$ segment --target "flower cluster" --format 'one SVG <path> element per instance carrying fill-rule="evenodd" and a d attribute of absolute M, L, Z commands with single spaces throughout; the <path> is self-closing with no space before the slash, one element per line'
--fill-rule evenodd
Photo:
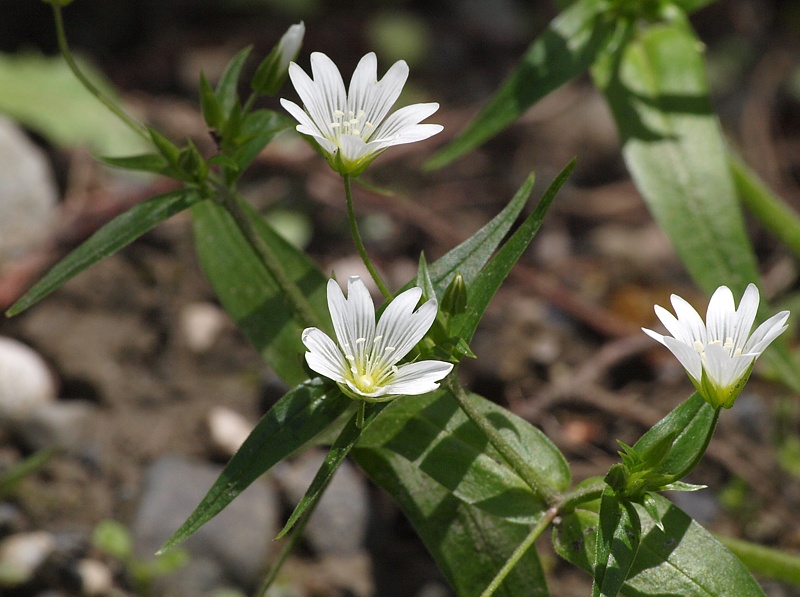
<path fill-rule="evenodd" d="M 347 299 L 335 280 L 329 280 L 327 288 L 327 298 L 336 337 L 336 342 L 318 328 L 306 328 L 302 334 L 302 341 L 308 349 L 305 359 L 312 370 L 333 380 L 350 397 L 371 402 L 384 402 L 401 395 L 415 395 L 427 393 L 438 388 L 438 382 L 451 372 L 453 364 L 432 360 L 427 360 L 398 364 L 426 334 L 435 320 L 438 306 L 435 299 L 429 300 L 414 310 L 422 294 L 421 288 L 414 287 L 397 296 L 386 308 L 377 324 L 374 305 L 364 282 L 358 277 L 351 277 L 348 281 Z"/>
<path fill-rule="evenodd" d="M 731 407 L 749 377 L 755 361 L 772 341 L 787 329 L 788 311 L 783 311 L 769 318 L 750 334 L 758 310 L 759 294 L 756 285 L 748 284 L 737 310 L 730 288 L 723 286 L 719 287 L 710 298 L 705 323 L 693 307 L 681 297 L 672 294 L 671 300 L 676 316 L 660 306 L 655 307 L 656 314 L 672 336 L 664 336 L 643 327 L 643 331 L 666 346 L 682 364 L 699 393 L 714 407 Z"/>
<path fill-rule="evenodd" d="M 381 80 L 377 80 L 377 58 L 373 52 L 362 57 L 354 72 L 347 92 L 339 69 L 328 56 L 315 51 L 310 58 L 313 79 L 294 62 L 289 65 L 289 76 L 303 104 L 305 110 L 292 101 L 281 99 L 281 104 L 299 123 L 295 130 L 311 137 L 324 152 L 333 169 L 343 175 L 358 175 L 383 151 L 390 146 L 424 140 L 444 129 L 440 124 L 419 124 L 438 109 L 439 103 L 423 103 L 406 106 L 386 117 L 401 92 L 409 73 L 408 65 L 402 60 L 395 63 Z"/>

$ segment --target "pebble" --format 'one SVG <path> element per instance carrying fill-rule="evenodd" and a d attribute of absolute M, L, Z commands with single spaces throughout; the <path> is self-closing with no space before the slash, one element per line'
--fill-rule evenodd
<path fill-rule="evenodd" d="M 16 259 L 45 241 L 49 236 L 53 222 L 59 194 L 49 162 L 44 152 L 29 140 L 22 130 L 8 118 L 0 117 L 0 179 L 3 183 L 0 187 L 0 270 L 4 264 Z"/>
<path fill-rule="evenodd" d="M 15 586 L 25 584 L 31 580 L 36 570 L 56 548 L 56 540 L 53 535 L 45 531 L 35 531 L 26 533 L 19 533 L 5 538 L 0 544 L 0 570 L 3 574 L 0 578 L 0 586 Z"/>
<path fill-rule="evenodd" d="M 92 403 L 84 401 L 65 401 L 43 405 L 34 411 L 28 419 L 20 423 L 15 429 L 15 433 L 30 450 L 38 450 L 55 447 L 74 452 L 79 452 L 90 443 L 92 425 L 95 419 L 96 408 Z"/>
<path fill-rule="evenodd" d="M 81 579 L 83 595 L 90 597 L 98 597 L 108 595 L 113 587 L 113 573 L 107 565 L 99 560 L 86 558 L 78 561 L 77 566 L 77 570 Z"/>
<path fill-rule="evenodd" d="M 270 554 L 271 540 L 278 532 L 278 500 L 271 485 L 262 478 L 252 484 L 212 520 L 181 544 L 194 558 L 208 559 L 220 567 L 222 574 L 213 576 L 221 581 L 223 576 L 241 587 L 250 589 L 257 584 Z M 165 456 L 152 463 L 145 472 L 143 490 L 131 529 L 137 556 L 149 559 L 189 516 L 222 471 L 222 467 L 175 456 Z M 185 592 L 173 592 L 175 596 L 196 597 L 197 593 Z M 186 568 L 178 571 L 177 575 L 187 577 Z"/>
<path fill-rule="evenodd" d="M 0 418 L 21 421 L 29 419 L 36 410 L 56 400 L 56 384 L 50 369 L 42 357 L 31 348 L 11 338 L 0 337 Z"/>
<path fill-rule="evenodd" d="M 218 406 L 211 409 L 207 417 L 207 423 L 212 444 L 214 449 L 223 456 L 230 457 L 235 454 L 254 428 L 254 424 L 242 415 L 226 407 Z"/>
<path fill-rule="evenodd" d="M 338 469 L 318 504 L 305 530 L 305 538 L 319 555 L 332 554 L 341 555 L 358 553 L 363 549 L 370 515 L 368 493 L 365 481 L 354 465 L 345 460 Z M 308 488 L 326 456 L 325 452 L 320 450 L 310 450 L 292 462 L 285 461 L 274 467 L 274 477 L 292 505 L 298 503 Z"/>
<path fill-rule="evenodd" d="M 214 304 L 206 302 L 189 303 L 182 310 L 179 317 L 181 333 L 189 349 L 193 352 L 201 354 L 210 350 L 218 339 L 228 320 L 226 313 Z"/>

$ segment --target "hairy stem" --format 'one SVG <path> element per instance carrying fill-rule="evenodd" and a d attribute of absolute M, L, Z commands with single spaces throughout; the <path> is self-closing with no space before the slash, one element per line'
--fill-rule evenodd
<path fill-rule="evenodd" d="M 558 502 L 560 497 L 557 492 L 552 489 L 539 472 L 529 465 L 505 439 L 497 429 L 470 401 L 464 388 L 459 384 L 455 374 L 451 373 L 446 379 L 445 384 L 455 398 L 466 415 L 484 434 L 492 445 L 509 465 L 529 487 L 549 505 L 553 506 Z"/>
<path fill-rule="evenodd" d="M 238 196 L 225 190 L 221 189 L 217 196 L 217 201 L 233 218 L 237 226 L 260 261 L 280 289 L 284 298 L 297 315 L 301 324 L 305 327 L 320 327 L 319 320 L 306 297 L 286 272 L 278 257 L 271 248 L 258 233 L 250 219 L 240 205 Z"/>
<path fill-rule="evenodd" d="M 145 127 L 123 111 L 119 106 L 101 92 L 86 76 L 81 70 L 77 64 L 69 48 L 66 37 L 61 10 L 61 7 L 54 3 L 52 4 L 58 44 L 61 53 L 69 68 L 86 89 L 118 117 L 137 134 L 149 142 L 151 141 L 150 135 Z"/>
<path fill-rule="evenodd" d="M 522 543 L 517 548 L 492 581 L 481 594 L 480 597 L 490 597 L 500 586 L 510 572 L 523 556 L 532 546 L 536 540 L 549 525 L 557 515 L 558 511 L 555 507 L 551 507 L 537 523 Z"/>
<path fill-rule="evenodd" d="M 362 260 L 380 291 L 386 300 L 390 300 L 394 297 L 383 281 L 374 265 L 369 257 L 358 229 L 353 202 L 352 196 L 350 175 L 344 173 L 343 177 L 349 224 L 352 238 Z"/>

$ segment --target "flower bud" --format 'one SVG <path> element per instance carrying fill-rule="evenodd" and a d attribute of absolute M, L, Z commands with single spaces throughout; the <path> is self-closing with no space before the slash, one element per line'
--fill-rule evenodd
<path fill-rule="evenodd" d="M 288 76 L 288 66 L 297 56 L 301 47 L 305 31 L 305 23 L 301 22 L 290 27 L 282 37 L 280 41 L 260 64 L 251 83 L 253 90 L 264 95 L 276 95 Z"/>
<path fill-rule="evenodd" d="M 465 312 L 467 305 L 467 287 L 462 275 L 458 272 L 449 284 L 444 293 L 440 307 L 441 311 L 449 315 L 457 315 Z"/>

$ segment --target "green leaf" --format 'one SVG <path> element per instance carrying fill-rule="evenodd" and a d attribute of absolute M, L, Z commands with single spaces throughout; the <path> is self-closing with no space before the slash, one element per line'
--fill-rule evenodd
<path fill-rule="evenodd" d="M 646 459 L 649 452 L 661 449 L 664 438 L 674 437 L 668 452 L 661 458 L 653 473 L 673 477 L 678 480 L 687 475 L 702 457 L 717 421 L 719 411 L 715 409 L 698 393 L 694 393 L 691 397 L 665 416 L 641 437 L 632 448 Z"/>
<path fill-rule="evenodd" d="M 0 54 L 0 111 L 41 135 L 59 147 L 71 147 L 88 144 L 93 150 L 105 155 L 124 155 L 145 151 L 148 145 L 111 112 L 98 104 L 98 100 L 83 86 L 60 57 L 46 57 L 31 53 L 12 55 Z M 77 59 L 80 68 L 106 96 L 119 103 L 119 99 L 110 83 L 104 79 L 101 73 L 82 60 Z"/>
<path fill-rule="evenodd" d="M 102 259 L 111 255 L 150 230 L 159 223 L 199 202 L 201 198 L 195 191 L 179 190 L 151 198 L 111 220 L 46 273 L 37 283 L 5 313 L 10 317 L 20 313 L 46 296 L 70 279 Z"/>
<path fill-rule="evenodd" d="M 196 247 L 201 265 L 225 309 L 274 371 L 289 385 L 297 385 L 308 378 L 302 356 L 306 350 L 301 341 L 302 325 L 294 319 L 294 312 L 285 302 L 279 289 L 260 262 L 228 213 L 215 203 L 210 201 L 197 205 L 192 211 Z M 290 276 L 309 300 L 321 321 L 330 323 L 325 290 L 327 279 L 312 260 L 277 234 L 262 217 L 243 203 L 244 209 L 265 242 L 271 246 Z"/>
<path fill-rule="evenodd" d="M 227 66 L 221 77 L 216 89 L 216 95 L 222 112 L 227 119 L 236 102 L 238 95 L 237 90 L 242 68 L 253 47 L 248 46 L 237 53 Z"/>
<path fill-rule="evenodd" d="M 546 191 L 533 212 L 515 232 L 486 266 L 474 282 L 468 287 L 469 291 L 466 311 L 462 314 L 454 317 L 451 326 L 451 333 L 460 336 L 466 340 L 470 340 L 488 304 L 515 264 L 525 251 L 542 224 L 545 215 L 560 188 L 566 181 L 575 165 L 574 158 L 557 176 Z M 516 194 L 526 197 L 530 194 L 534 181 L 531 175 Z"/>
<path fill-rule="evenodd" d="M 353 405 L 353 401 L 346 397 L 335 387 L 316 379 L 300 385 L 281 398 L 260 421 L 228 464 L 202 501 L 190 516 L 163 546 L 160 553 L 169 550 L 190 536 L 218 513 L 255 480 L 277 463 L 303 447 L 328 428 Z"/>
<path fill-rule="evenodd" d="M 503 84 L 489 104 L 459 135 L 456 139 L 427 162 L 426 169 L 440 168 L 469 152 L 502 130 L 516 119 L 529 107 L 565 83 L 587 70 L 594 61 L 599 52 L 614 43 L 614 39 L 627 25 L 614 19 L 612 8 L 613 2 L 606 0 L 581 0 L 563 11 L 531 45 L 523 56 L 520 63 Z"/>
<path fill-rule="evenodd" d="M 158 174 L 168 175 L 170 167 L 165 158 L 160 154 L 141 154 L 141 155 L 122 157 L 101 157 L 100 160 L 107 165 L 118 168 L 132 170 L 157 173 Z"/>
<path fill-rule="evenodd" d="M 547 507 L 488 443 L 486 437 L 467 417 L 459 407 L 454 397 L 444 390 L 420 396 L 408 396 L 391 402 L 362 435 L 357 447 L 390 451 L 412 462 L 423 472 L 449 491 L 453 496 L 494 516 L 521 523 L 532 523 L 539 519 Z M 533 426 L 506 410 L 477 395 L 470 394 L 469 398 L 525 460 L 559 491 L 565 490 L 570 484 L 570 471 L 564 457 L 546 436 Z"/>
<path fill-rule="evenodd" d="M 202 114 L 208 127 L 215 130 L 222 130 L 226 118 L 219 100 L 202 71 L 200 77 L 200 97 Z"/>
<path fill-rule="evenodd" d="M 641 513 L 642 536 L 638 552 L 620 594 L 629 597 L 661 597 L 665 596 L 698 597 L 764 597 L 764 593 L 742 563 L 709 533 L 682 511 L 661 496 L 653 495 L 664 530 L 660 530 L 640 506 L 635 506 Z M 596 550 L 596 530 L 599 523 L 598 513 L 585 509 L 579 509 L 562 517 L 559 525 L 554 529 L 553 541 L 557 554 L 590 573 Z"/>
<path fill-rule="evenodd" d="M 593 597 L 616 597 L 626 579 L 637 553 L 641 536 L 641 526 L 639 517 L 632 503 L 619 498 L 610 487 L 604 491 L 601 501 L 597 531 L 597 545 L 594 569 Z"/>
<path fill-rule="evenodd" d="M 389 449 L 356 447 L 352 453 L 358 463 L 374 481 L 393 496 L 407 516 L 457 594 L 466 597 L 476 597 L 488 585 L 528 534 L 530 527 L 491 515 L 486 510 L 462 501 L 409 460 Z M 548 597 L 545 575 L 535 549 L 529 549 L 495 593 L 495 597 Z"/>
<path fill-rule="evenodd" d="M 269 110 L 259 110 L 254 112 L 247 114 L 241 127 L 241 132 L 235 140 L 236 146 L 231 151 L 231 158 L 237 163 L 240 170 L 245 170 L 266 145 L 279 133 L 291 127 L 292 123 L 285 116 Z"/>
<path fill-rule="evenodd" d="M 671 20 L 640 29 L 619 52 L 607 56 L 592 70 L 595 82 L 608 98 L 621 137 L 626 164 L 657 222 L 670 238 L 681 259 L 698 285 L 710 294 L 724 283 L 741 296 L 747 284 L 759 280 L 756 261 L 745 230 L 728 163 L 726 150 L 719 122 L 712 110 L 701 51 L 702 45 L 679 10 L 673 9 L 669 12 Z"/>
<path fill-rule="evenodd" d="M 483 268 L 508 232 L 527 202 L 531 190 L 526 184 L 517 192 L 505 208 L 473 235 L 429 266 L 429 275 L 436 290 L 437 297 L 441 300 L 447 286 L 456 274 L 461 273 L 468 287 L 475 281 Z M 406 287 L 410 287 L 413 283 L 409 283 Z"/>

